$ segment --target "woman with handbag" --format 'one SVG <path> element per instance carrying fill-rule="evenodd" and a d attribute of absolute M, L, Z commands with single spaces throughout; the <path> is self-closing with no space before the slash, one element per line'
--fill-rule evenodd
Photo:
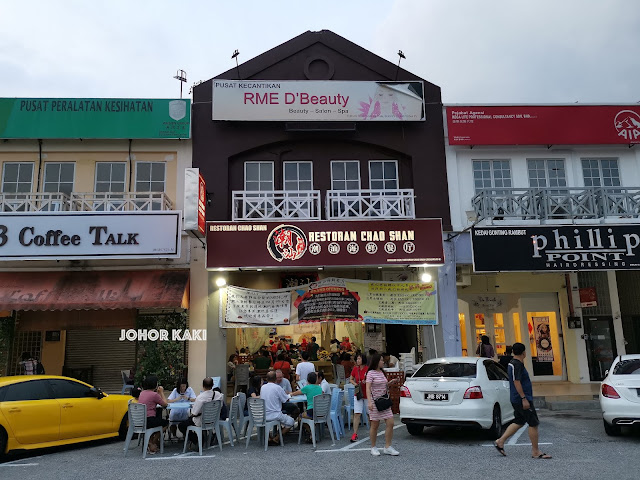
<path fill-rule="evenodd" d="M 354 432 L 351 438 L 351 442 L 356 442 L 358 439 L 358 429 L 360 422 L 360 416 L 364 412 L 366 401 L 366 374 L 368 370 L 366 363 L 366 357 L 361 353 L 356 353 L 356 365 L 352 368 L 350 377 L 349 378 L 350 383 L 355 386 L 354 395 L 354 409 L 353 426 Z"/>
<path fill-rule="evenodd" d="M 396 383 L 399 379 L 394 379 L 388 382 L 383 372 L 384 361 L 380 354 L 374 354 L 371 358 L 368 371 L 366 377 L 366 391 L 368 403 L 370 426 L 371 454 L 375 456 L 380 456 L 381 452 L 376 446 L 376 442 L 379 424 L 382 419 L 386 422 L 385 435 L 385 446 L 381 453 L 395 456 L 400 454 L 391 445 L 393 435 L 394 423 L 393 413 L 391 408 L 392 403 L 389 397 L 388 388 L 389 384 Z"/>

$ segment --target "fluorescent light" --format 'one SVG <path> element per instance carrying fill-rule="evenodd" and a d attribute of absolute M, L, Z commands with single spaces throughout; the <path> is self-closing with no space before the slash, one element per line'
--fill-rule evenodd
<path fill-rule="evenodd" d="M 216 279 L 216 284 L 218 287 L 222 287 L 226 285 L 226 280 L 222 277 L 220 277 Z"/>
<path fill-rule="evenodd" d="M 422 282 L 427 283 L 431 282 L 432 278 L 431 274 L 425 272 L 425 273 L 422 274 L 421 277 Z"/>

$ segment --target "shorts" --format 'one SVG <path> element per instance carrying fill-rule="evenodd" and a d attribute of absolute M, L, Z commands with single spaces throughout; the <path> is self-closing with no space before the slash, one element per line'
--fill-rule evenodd
<path fill-rule="evenodd" d="M 363 398 L 364 399 L 358 400 L 354 395 L 354 413 L 358 414 L 362 414 L 365 410 L 367 405 L 367 401 Z"/>
<path fill-rule="evenodd" d="M 522 426 L 527 424 L 531 427 L 536 427 L 540 424 L 533 402 L 530 402 L 530 410 L 524 410 L 521 402 L 518 403 L 512 403 L 514 411 L 514 424 Z"/>
<path fill-rule="evenodd" d="M 278 415 L 267 419 L 267 421 L 279 421 L 282 427 L 292 427 L 294 424 L 294 419 L 288 415 L 284 414 L 285 413 L 281 413 Z"/>
<path fill-rule="evenodd" d="M 147 417 L 147 428 L 165 427 L 169 425 L 169 420 L 161 418 L 155 417 Z"/>

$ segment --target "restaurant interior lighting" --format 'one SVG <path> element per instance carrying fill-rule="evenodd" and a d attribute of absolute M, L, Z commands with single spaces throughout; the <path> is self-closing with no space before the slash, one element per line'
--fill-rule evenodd
<path fill-rule="evenodd" d="M 431 282 L 432 278 L 431 274 L 424 272 L 421 276 L 421 281 L 425 283 L 427 283 Z"/>
<path fill-rule="evenodd" d="M 220 277 L 216 279 L 216 284 L 218 287 L 222 287 L 226 285 L 226 281 L 225 278 L 221 277 Z"/>

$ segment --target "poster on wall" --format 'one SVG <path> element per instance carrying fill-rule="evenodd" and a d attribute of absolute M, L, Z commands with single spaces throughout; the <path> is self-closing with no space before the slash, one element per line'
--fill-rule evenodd
<path fill-rule="evenodd" d="M 228 286 L 227 290 L 225 319 L 227 323 L 239 323 L 251 325 L 285 325 L 289 324 L 289 316 L 291 308 L 291 294 L 287 291 L 259 290 L 248 289 L 232 286 Z"/>
<path fill-rule="evenodd" d="M 533 317 L 533 324 L 535 332 L 535 337 L 537 352 L 537 358 L 538 362 L 553 362 L 554 358 L 551 339 L 550 325 L 548 316 L 543 317 Z"/>
<path fill-rule="evenodd" d="M 597 292 L 595 287 L 587 287 L 585 288 L 580 288 L 579 291 L 580 305 L 582 308 L 589 307 L 597 307 Z"/>
<path fill-rule="evenodd" d="M 437 292 L 436 283 L 367 281 L 336 278 L 328 278 L 317 282 L 292 288 L 271 290 L 254 290 L 231 286 L 221 290 L 220 325 L 226 327 L 289 325 L 301 325 L 307 323 L 338 321 L 415 325 L 437 325 Z"/>

